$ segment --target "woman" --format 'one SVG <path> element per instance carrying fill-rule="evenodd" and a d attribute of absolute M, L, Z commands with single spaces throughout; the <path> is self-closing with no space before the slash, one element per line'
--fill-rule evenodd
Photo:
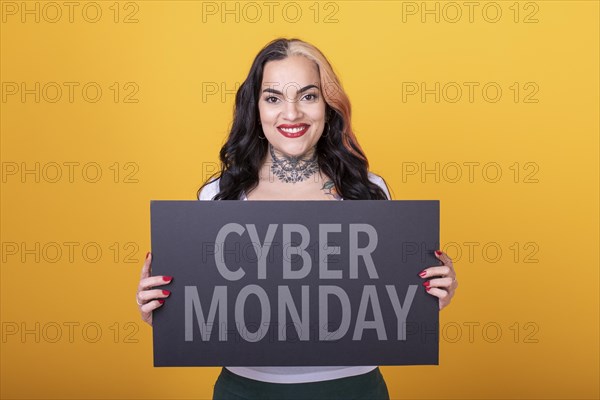
<path fill-rule="evenodd" d="M 198 191 L 199 200 L 353 200 L 364 199 L 381 200 L 392 199 L 383 178 L 368 171 L 368 162 L 352 131 L 350 102 L 329 63 L 320 51 L 310 44 L 297 39 L 277 39 L 265 46 L 256 57 L 247 78 L 237 92 L 233 125 L 227 141 L 219 152 L 222 166 L 219 176 L 206 182 Z M 378 367 L 374 366 L 334 367 L 223 367 L 214 389 L 214 399 L 276 399 L 389 399 L 387 388 Z M 439 298 L 440 310 L 449 303 L 457 286 L 456 275 L 450 258 L 442 252 L 435 252 L 444 265 L 425 268 L 419 276 L 426 279 L 423 290 Z M 151 256 L 149 252 L 144 264 L 138 289 L 137 298 L 143 320 L 152 325 L 152 311 L 161 306 L 169 295 L 168 291 L 154 288 L 170 283 L 172 277 L 150 276 Z"/>

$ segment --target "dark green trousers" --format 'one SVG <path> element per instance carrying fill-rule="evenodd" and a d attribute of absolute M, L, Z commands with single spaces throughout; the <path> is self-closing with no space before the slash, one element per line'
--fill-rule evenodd
<path fill-rule="evenodd" d="M 344 399 L 367 400 L 390 400 L 387 387 L 379 368 L 365 374 L 331 380 L 315 382 L 285 384 L 264 382 L 246 378 L 233 373 L 225 368 L 223 368 L 214 387 L 213 400 L 319 400 L 339 400 Z"/>

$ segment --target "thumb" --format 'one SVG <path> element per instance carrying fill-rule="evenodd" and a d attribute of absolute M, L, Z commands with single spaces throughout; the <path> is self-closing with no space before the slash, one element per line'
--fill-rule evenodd
<path fill-rule="evenodd" d="M 145 259 L 142 269 L 141 274 L 141 279 L 147 278 L 147 277 L 151 276 L 151 264 L 152 256 L 151 252 L 148 252 Z"/>

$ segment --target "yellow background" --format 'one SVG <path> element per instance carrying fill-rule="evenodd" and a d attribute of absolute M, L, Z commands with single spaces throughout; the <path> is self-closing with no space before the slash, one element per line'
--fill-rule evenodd
<path fill-rule="evenodd" d="M 318 46 L 334 65 L 352 102 L 354 128 L 374 171 L 385 178 L 396 199 L 439 199 L 441 203 L 441 242 L 454 261 L 460 285 L 450 306 L 441 312 L 440 366 L 382 367 L 393 399 L 485 398 L 592 399 L 599 398 L 598 115 L 599 6 L 597 1 L 478 2 L 471 23 L 466 5 L 458 22 L 446 2 L 439 2 L 440 22 L 434 22 L 435 15 L 402 14 L 422 2 L 376 1 L 296 2 L 303 14 L 297 23 L 292 9 L 283 17 L 284 2 L 278 2 L 271 22 L 264 2 L 258 2 L 263 14 L 258 23 L 245 3 L 227 2 L 227 7 L 241 11 L 221 18 L 222 2 L 179 1 L 97 2 L 103 12 L 98 23 L 88 22 L 81 16 L 84 6 L 92 19 L 95 6 L 79 1 L 71 23 L 65 5 L 58 23 L 46 2 L 25 2 L 29 8 L 40 7 L 40 23 L 30 14 L 21 22 L 21 2 L 2 2 L 1 38 L 1 156 L 4 173 L 1 195 L 1 316 L 1 398 L 62 399 L 90 398 L 185 399 L 210 398 L 219 368 L 153 368 L 151 328 L 140 320 L 134 298 L 143 257 L 149 249 L 149 200 L 154 199 L 195 199 L 196 189 L 214 166 L 231 122 L 234 94 L 210 95 L 202 91 L 213 84 L 231 91 L 244 80 L 254 57 L 263 45 L 278 36 L 301 38 Z M 459 102 L 446 101 L 452 92 L 435 103 L 433 95 L 402 97 L 406 82 L 442 87 L 450 82 L 496 83 L 504 90 L 498 102 L 486 101 L 479 90 L 471 103 L 465 92 Z M 33 96 L 7 95 L 11 82 L 31 87 L 56 82 L 65 89 L 61 99 L 53 104 L 51 88 L 36 104 Z M 96 103 L 87 102 L 77 88 L 70 103 L 64 82 L 97 83 L 104 91 Z M 432 169 L 439 162 L 441 177 L 402 174 L 410 165 Z M 484 165 L 499 166 L 503 174 L 497 182 L 492 181 L 481 172 Z M 40 177 L 9 173 L 14 166 L 32 168 L 40 164 Z M 87 163 L 87 180 L 98 165 L 103 175 L 97 183 L 86 182 L 81 171 Z M 499 22 L 488 22 L 481 13 L 486 6 L 488 21 L 498 6 L 503 11 Z M 53 163 L 61 164 L 63 177 L 53 184 Z M 70 183 L 65 163 L 79 163 Z M 203 6 L 220 9 L 203 21 Z M 479 163 L 472 180 L 468 180 L 468 163 Z M 462 166 L 462 178 L 453 182 L 455 165 Z M 531 88 L 538 88 L 532 102 L 524 102 Z M 65 242 L 76 242 L 72 261 Z M 103 256 L 91 263 L 98 246 Z M 121 87 L 114 102 L 114 81 Z M 514 81 L 521 89 L 514 102 Z M 493 259 L 497 247 L 503 251 L 499 260 Z M 131 13 L 137 22 L 122 21 Z M 22 327 L 33 332 L 21 336 Z"/>

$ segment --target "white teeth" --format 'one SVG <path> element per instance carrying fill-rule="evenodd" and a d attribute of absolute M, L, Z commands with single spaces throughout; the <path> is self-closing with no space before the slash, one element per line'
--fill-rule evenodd
<path fill-rule="evenodd" d="M 296 133 L 301 131 L 305 129 L 306 128 L 304 125 L 303 127 L 291 128 L 278 128 L 285 132 L 290 133 Z"/>

